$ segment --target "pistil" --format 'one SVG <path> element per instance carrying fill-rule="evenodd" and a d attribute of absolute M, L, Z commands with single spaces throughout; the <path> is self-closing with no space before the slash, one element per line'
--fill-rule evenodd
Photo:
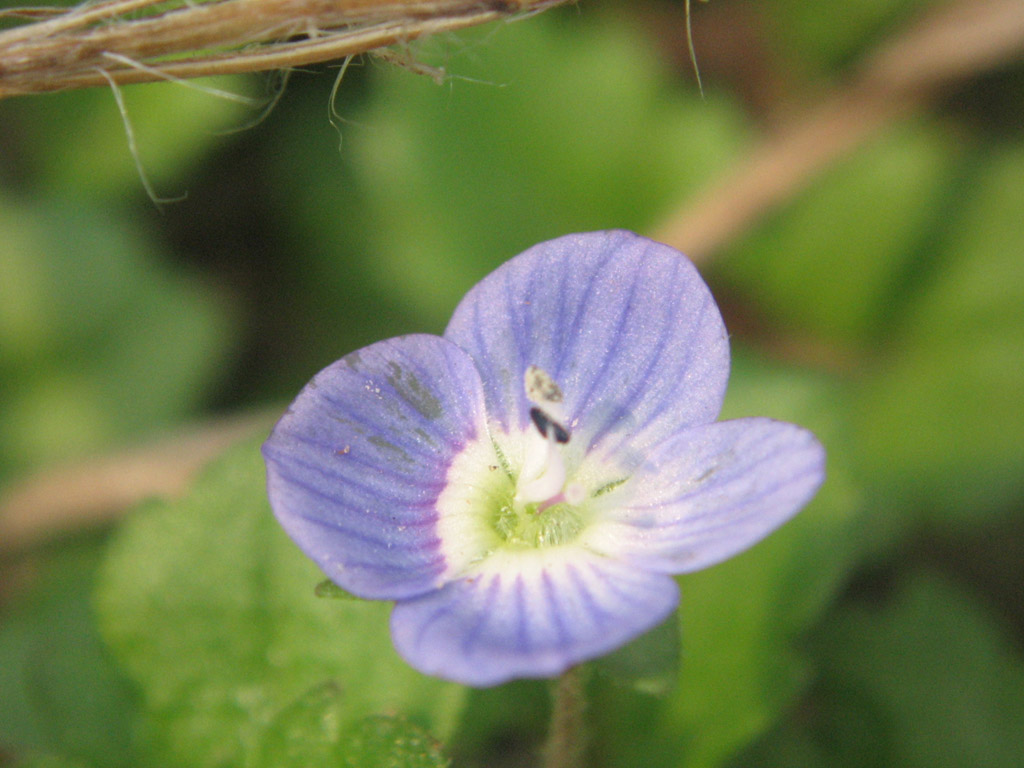
<path fill-rule="evenodd" d="M 546 507 L 555 502 L 555 497 L 561 494 L 566 480 L 565 464 L 559 447 L 552 433 L 546 437 L 532 429 L 526 437 L 524 463 L 519 476 L 514 500 L 517 506 L 535 503 Z"/>

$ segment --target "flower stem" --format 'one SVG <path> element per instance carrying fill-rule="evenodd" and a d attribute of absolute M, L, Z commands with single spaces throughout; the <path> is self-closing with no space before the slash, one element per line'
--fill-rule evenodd
<path fill-rule="evenodd" d="M 585 713 L 586 707 L 585 680 L 585 670 L 583 666 L 577 666 L 568 670 L 556 681 L 553 693 L 553 703 L 550 728 L 543 756 L 543 768 L 581 768 L 585 765 L 586 741 Z"/>

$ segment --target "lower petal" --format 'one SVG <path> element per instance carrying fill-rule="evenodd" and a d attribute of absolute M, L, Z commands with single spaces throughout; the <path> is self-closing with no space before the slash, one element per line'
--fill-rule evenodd
<path fill-rule="evenodd" d="M 663 621 L 678 604 L 678 589 L 670 577 L 637 569 L 574 546 L 493 554 L 470 575 L 446 585 L 442 590 L 395 605 L 391 621 L 392 635 L 397 650 L 412 665 L 422 672 L 473 686 L 492 686 L 517 678 L 553 677 L 580 662 L 608 653 Z"/>
<path fill-rule="evenodd" d="M 702 569 L 733 556 L 755 544 L 795 514 L 811 499 L 824 479 L 824 449 L 810 432 L 794 425 L 762 418 L 752 418 L 715 423 L 687 430 L 658 447 L 626 485 L 616 490 L 616 499 L 609 498 L 606 519 L 587 532 L 586 544 L 595 550 L 667 573 L 682 573 Z"/>

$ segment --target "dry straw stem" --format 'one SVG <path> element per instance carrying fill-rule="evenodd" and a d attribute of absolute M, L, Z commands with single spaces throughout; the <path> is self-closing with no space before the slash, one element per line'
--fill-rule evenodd
<path fill-rule="evenodd" d="M 0 16 L 42 19 L 0 32 L 0 97 L 77 88 L 125 84 L 298 67 L 338 59 L 421 37 L 541 10 L 568 0 L 206 0 L 102 0 L 86 3 L 52 16 L 49 9 L 15 9 L 2 12 Z"/>
<path fill-rule="evenodd" d="M 874 52 L 856 72 L 849 84 L 787 121 L 785 125 L 762 140 L 729 174 L 713 187 L 686 203 L 655 231 L 654 237 L 679 249 L 698 261 L 705 260 L 755 225 L 768 212 L 792 198 L 832 162 L 857 148 L 886 126 L 917 111 L 941 91 L 969 77 L 1024 56 L 1024 0 L 957 0 L 934 6 L 925 17 Z"/>

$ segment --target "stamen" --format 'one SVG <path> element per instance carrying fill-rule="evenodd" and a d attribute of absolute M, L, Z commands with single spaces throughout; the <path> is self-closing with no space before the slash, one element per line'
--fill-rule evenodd
<path fill-rule="evenodd" d="M 554 440 L 558 443 L 564 444 L 569 442 L 570 434 L 568 430 L 561 424 L 542 411 L 540 408 L 534 407 L 530 409 L 530 416 L 541 435 L 547 439 L 549 428 L 553 431 Z"/>
<path fill-rule="evenodd" d="M 529 431 L 524 449 L 524 462 L 518 479 L 515 500 L 519 503 L 537 504 L 538 512 L 556 503 L 568 500 L 569 496 L 580 501 L 583 497 L 571 483 L 572 492 L 567 494 L 566 480 L 567 472 L 559 446 L 570 442 L 570 432 L 562 423 L 562 392 L 551 376 L 539 367 L 530 365 L 525 372 L 524 385 L 527 396 L 536 405 L 530 409 L 529 414 L 537 432 Z"/>
<path fill-rule="evenodd" d="M 527 397 L 533 402 L 539 405 L 548 405 L 562 402 L 563 396 L 560 388 L 551 376 L 547 372 L 535 365 L 531 365 L 525 370 L 524 381 Z"/>

